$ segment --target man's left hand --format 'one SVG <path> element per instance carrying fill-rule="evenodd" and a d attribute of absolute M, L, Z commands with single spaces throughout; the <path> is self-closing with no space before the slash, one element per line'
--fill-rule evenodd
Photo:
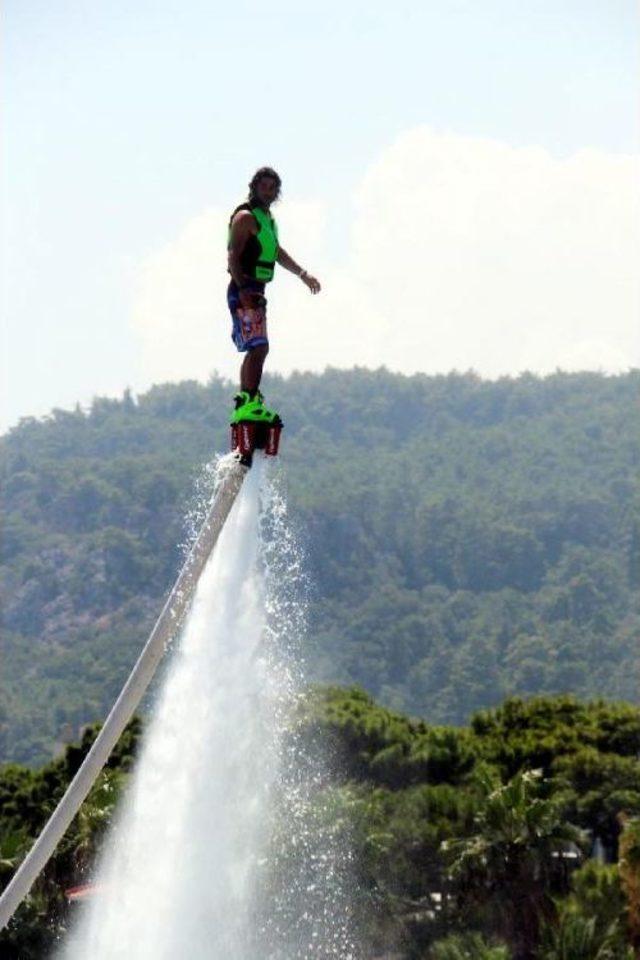
<path fill-rule="evenodd" d="M 310 290 L 312 294 L 316 294 L 320 292 L 321 286 L 318 280 L 310 274 L 303 272 L 300 278 Z"/>

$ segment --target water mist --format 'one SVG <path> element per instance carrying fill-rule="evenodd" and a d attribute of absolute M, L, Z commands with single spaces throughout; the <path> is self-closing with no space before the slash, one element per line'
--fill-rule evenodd
<path fill-rule="evenodd" d="M 151 716 L 134 773 L 105 846 L 97 874 L 96 893 L 60 951 L 60 960 L 302 960 L 309 957 L 346 959 L 356 956 L 349 927 L 349 858 L 318 823 L 318 804 L 313 801 L 325 773 L 299 762 L 287 728 L 301 690 L 298 650 L 304 618 L 298 554 L 287 523 L 285 503 L 265 477 L 265 465 L 259 458 L 249 474 L 198 585 L 189 615 L 175 647 Z M 284 839 L 297 850 L 293 861 L 281 852 Z"/>

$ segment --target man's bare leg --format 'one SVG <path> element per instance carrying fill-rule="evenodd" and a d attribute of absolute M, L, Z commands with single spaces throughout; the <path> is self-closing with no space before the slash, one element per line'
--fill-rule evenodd
<path fill-rule="evenodd" d="M 248 392 L 252 396 L 256 393 L 260 384 L 264 362 L 269 350 L 268 344 L 263 344 L 248 350 L 241 367 L 240 379 L 241 389 Z"/>

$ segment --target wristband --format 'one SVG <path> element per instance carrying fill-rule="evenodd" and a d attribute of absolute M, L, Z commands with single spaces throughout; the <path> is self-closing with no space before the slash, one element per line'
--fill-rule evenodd
<path fill-rule="evenodd" d="M 300 279 L 303 279 L 307 277 L 308 275 L 307 271 L 303 269 L 301 269 L 299 275 L 298 275 Z"/>

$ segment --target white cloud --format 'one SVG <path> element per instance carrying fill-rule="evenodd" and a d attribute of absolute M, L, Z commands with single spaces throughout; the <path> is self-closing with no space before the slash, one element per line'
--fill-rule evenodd
<path fill-rule="evenodd" d="M 622 370 L 640 363 L 637 268 L 640 240 L 638 213 L 637 158 L 586 150 L 560 161 L 538 147 L 518 149 L 499 142 L 438 133 L 422 127 L 406 132 L 369 167 L 354 199 L 354 216 L 346 256 L 338 265 L 328 248 L 330 219 L 340 219 L 335 211 L 314 203 L 284 201 L 277 212 L 284 246 L 304 265 L 318 273 L 325 289 L 313 299 L 299 281 L 280 275 L 270 289 L 271 370 L 322 369 L 326 366 L 386 365 L 395 370 L 436 372 L 472 368 L 489 377 L 524 370 L 585 369 Z M 174 242 L 149 258 L 140 271 L 133 321 L 142 339 L 144 380 L 204 378 L 214 369 L 234 377 L 239 361 L 229 338 L 229 320 L 225 304 L 224 245 L 228 212 L 212 210 L 190 221 Z"/>
<path fill-rule="evenodd" d="M 224 272 L 221 268 L 225 255 L 224 233 L 226 226 L 224 215 L 217 210 L 210 210 L 190 220 L 175 240 L 148 257 L 139 269 L 136 280 L 136 294 L 133 309 L 133 323 L 141 343 L 141 379 L 147 382 L 190 378 L 205 379 L 215 366 L 222 370 L 231 346 L 227 320 L 224 314 Z"/>

